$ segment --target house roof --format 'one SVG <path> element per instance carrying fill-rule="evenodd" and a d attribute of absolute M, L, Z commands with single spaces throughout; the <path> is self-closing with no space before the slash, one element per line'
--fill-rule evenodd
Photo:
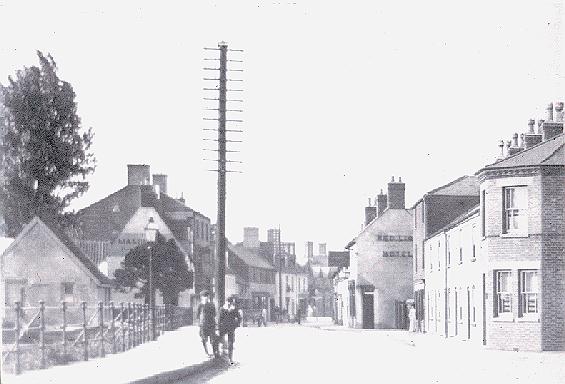
<path fill-rule="evenodd" d="M 505 168 L 523 167 L 548 165 L 557 166 L 565 166 L 565 134 L 562 133 L 552 138 L 544 141 L 530 148 L 521 151 L 513 155 L 486 166 L 482 170 Z"/>
<path fill-rule="evenodd" d="M 480 206 L 478 203 L 477 205 L 473 207 L 466 212 L 457 217 L 446 225 L 435 232 L 429 236 L 427 237 L 430 238 L 436 236 L 437 234 L 448 230 L 463 222 L 474 215 L 479 213 Z"/>
<path fill-rule="evenodd" d="M 110 279 L 102 273 L 98 268 L 80 249 L 65 233 L 62 228 L 60 228 L 58 224 L 46 219 L 41 219 L 36 216 L 25 226 L 17 237 L 12 243 L 4 252 L 5 253 L 9 251 L 25 238 L 27 234 L 34 226 L 39 225 L 44 227 L 48 230 L 68 249 L 70 253 L 74 255 L 98 281 L 101 285 L 111 285 L 112 283 Z"/>
<path fill-rule="evenodd" d="M 270 263 L 256 251 L 246 248 L 241 245 L 234 245 L 228 242 L 228 249 L 235 253 L 243 262 L 249 266 L 271 270 L 275 269 L 271 263 Z"/>
<path fill-rule="evenodd" d="M 430 195 L 437 195 L 460 196 L 478 196 L 480 187 L 479 186 L 480 183 L 477 175 L 464 175 L 446 184 L 431 190 L 426 193 L 418 200 L 414 204 L 411 208 L 414 209 L 418 203 L 422 201 L 425 196 Z"/>

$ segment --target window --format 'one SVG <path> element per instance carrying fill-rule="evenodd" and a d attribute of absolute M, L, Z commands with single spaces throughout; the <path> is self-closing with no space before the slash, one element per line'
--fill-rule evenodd
<path fill-rule="evenodd" d="M 424 242 L 422 242 L 422 270 L 426 269 L 425 268 L 425 251 Z"/>
<path fill-rule="evenodd" d="M 503 233 L 513 234 L 514 233 L 527 233 L 527 208 L 528 204 L 527 195 L 527 187 L 507 187 L 503 188 Z"/>
<path fill-rule="evenodd" d="M 449 267 L 451 263 L 451 255 L 450 248 L 451 244 L 450 240 L 450 236 L 448 235 L 446 240 L 447 258 L 447 266 Z"/>
<path fill-rule="evenodd" d="M 476 252 L 475 235 L 476 227 L 474 226 L 473 225 L 471 234 L 472 246 L 472 260 L 475 260 L 476 258 Z"/>
<path fill-rule="evenodd" d="M 475 287 L 473 284 L 471 292 L 471 299 L 472 305 L 471 303 L 472 311 L 472 323 L 475 324 L 476 322 L 476 316 L 475 297 Z"/>
<path fill-rule="evenodd" d="M 417 244 L 414 244 L 414 263 L 415 271 L 419 270 L 418 269 L 418 263 L 417 259 L 418 255 L 418 249 Z"/>
<path fill-rule="evenodd" d="M 510 278 L 511 280 L 511 272 L 507 270 L 497 271 L 495 275 L 495 288 L 496 292 L 495 297 L 496 304 L 495 309 L 495 316 L 499 316 L 499 315 L 512 312 L 512 300 Z"/>
<path fill-rule="evenodd" d="M 460 229 L 459 234 L 459 263 L 461 264 L 463 261 L 463 253 L 462 240 L 463 238 L 462 233 L 462 229 Z"/>
<path fill-rule="evenodd" d="M 521 270 L 520 273 L 520 312 L 521 316 L 529 315 L 538 313 L 538 295 L 539 289 L 538 274 L 538 270 Z"/>
<path fill-rule="evenodd" d="M 73 297 L 74 289 L 74 283 L 70 282 L 62 282 L 61 285 L 61 300 L 65 301 L 66 302 L 73 302 L 74 300 L 74 295 Z"/>
<path fill-rule="evenodd" d="M 437 255 L 438 265 L 438 272 L 441 268 L 441 257 L 440 253 L 441 247 L 440 248 L 441 244 L 439 240 L 438 243 Z"/>
<path fill-rule="evenodd" d="M 434 269 L 433 268 L 433 264 L 432 257 L 430 257 L 430 270 Z M 430 256 L 432 253 L 432 247 L 431 243 L 429 248 L 430 252 Z"/>
<path fill-rule="evenodd" d="M 486 215 L 485 204 L 486 192 L 484 189 L 481 193 L 481 227 L 482 237 L 486 237 Z"/>

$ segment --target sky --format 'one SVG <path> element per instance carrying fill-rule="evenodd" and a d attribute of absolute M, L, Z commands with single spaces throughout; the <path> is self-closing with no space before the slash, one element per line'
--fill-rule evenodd
<path fill-rule="evenodd" d="M 0 84 L 24 66 L 37 65 L 36 49 L 52 55 L 59 66 L 59 76 L 73 85 L 83 126 L 95 131 L 93 150 L 97 158 L 97 171 L 88 178 L 91 186 L 87 193 L 72 203 L 71 209 L 80 209 L 123 187 L 127 182 L 127 164 L 150 164 L 152 173 L 167 173 L 169 194 L 177 198 L 182 192 L 189 206 L 216 220 L 217 176 L 210 161 L 214 142 L 206 141 L 215 125 L 202 118 L 215 116 L 203 108 L 216 106 L 204 101 L 208 61 L 217 52 L 203 50 L 225 40 L 230 48 L 244 51 L 229 53 L 229 58 L 244 61 L 230 64 L 245 71 L 231 74 L 242 88 L 243 123 L 231 125 L 245 132 L 230 137 L 244 142 L 230 144 L 230 149 L 241 151 L 230 155 L 232 169 L 243 172 L 227 174 L 227 233 L 230 241 L 242 241 L 244 226 L 259 226 L 261 239 L 266 239 L 266 229 L 280 226 L 283 241 L 296 241 L 298 257 L 304 255 L 304 242 L 327 243 L 329 250 L 340 250 L 360 231 L 368 198 L 374 198 L 393 176 L 406 182 L 406 207 L 411 207 L 424 193 L 493 162 L 499 152 L 498 141 L 527 130 L 528 118 L 544 119 L 547 103 L 564 100 L 563 51 L 563 1 L 335 1 L 266 2 L 262 1 L 158 1 L 37 2 L 0 0 Z"/>

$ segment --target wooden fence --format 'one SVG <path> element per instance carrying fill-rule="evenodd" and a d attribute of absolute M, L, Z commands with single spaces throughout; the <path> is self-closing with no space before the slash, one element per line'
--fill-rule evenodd
<path fill-rule="evenodd" d="M 45 306 L 44 302 L 40 302 L 38 307 L 24 307 L 17 301 L 12 309 L 7 307 L 2 330 L 2 365 L 4 370 L 18 374 L 25 370 L 46 368 L 53 365 L 66 364 L 72 361 L 83 360 L 123 352 L 153 339 L 153 324 L 149 305 L 136 303 L 105 304 L 101 302 L 93 306 L 83 302 L 77 305 L 64 302 L 59 306 L 53 307 Z M 193 309 L 167 305 L 155 307 L 155 339 L 165 332 L 191 323 Z"/>

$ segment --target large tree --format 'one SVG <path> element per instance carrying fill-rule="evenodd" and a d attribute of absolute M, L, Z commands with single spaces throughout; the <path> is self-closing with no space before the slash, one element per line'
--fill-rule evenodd
<path fill-rule="evenodd" d="M 0 205 L 3 211 L 7 234 L 12 237 L 36 214 L 56 220 L 63 224 L 69 218 L 62 213 L 72 200 L 85 192 L 88 188 L 88 183 L 84 178 L 95 170 L 95 159 L 90 150 L 93 137 L 92 129 L 84 130 L 77 112 L 76 96 L 70 83 L 62 80 L 58 77 L 56 63 L 50 55 L 45 56 L 38 50 L 39 66 L 26 67 L 16 72 L 15 78 L 9 77 L 7 86 L 0 84 L 0 127 L 2 133 L 0 140 L 1 164 L 3 181 L 0 186 Z"/>
<path fill-rule="evenodd" d="M 155 242 L 139 245 L 128 252 L 121 264 L 121 268 L 116 270 L 114 274 L 117 285 L 122 291 L 135 291 L 135 298 L 144 298 L 146 303 L 149 303 L 149 246 L 151 249 L 152 268 L 154 289 L 160 291 L 163 296 L 164 303 L 177 305 L 179 293 L 193 286 L 193 274 L 189 269 L 184 255 L 177 246 L 174 240 L 167 240 L 159 234 Z"/>

